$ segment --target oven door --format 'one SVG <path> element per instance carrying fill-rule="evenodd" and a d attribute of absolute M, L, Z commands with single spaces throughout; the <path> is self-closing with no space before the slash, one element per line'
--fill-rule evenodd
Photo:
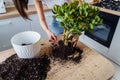
<path fill-rule="evenodd" d="M 99 16 L 103 19 L 103 23 L 102 24 L 98 26 L 94 26 L 94 32 L 85 31 L 85 35 L 86 35 L 96 41 L 105 46 L 109 48 L 114 34 L 116 28 L 119 18 L 118 16 L 103 12 L 100 12 Z"/>

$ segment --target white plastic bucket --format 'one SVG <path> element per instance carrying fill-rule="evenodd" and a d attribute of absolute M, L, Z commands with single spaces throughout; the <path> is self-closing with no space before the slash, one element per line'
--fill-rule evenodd
<path fill-rule="evenodd" d="M 36 58 L 40 57 L 40 50 L 41 46 L 40 43 L 41 35 L 39 33 L 32 31 L 24 31 L 26 32 L 22 32 L 15 35 L 11 38 L 11 42 L 14 49 L 19 58 Z"/>

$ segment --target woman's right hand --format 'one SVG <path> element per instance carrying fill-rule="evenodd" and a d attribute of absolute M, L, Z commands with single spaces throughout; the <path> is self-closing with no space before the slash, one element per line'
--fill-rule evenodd
<path fill-rule="evenodd" d="M 47 36 L 48 34 L 49 41 L 56 42 L 54 43 L 58 42 L 57 39 L 56 35 L 50 31 L 47 31 Z"/>

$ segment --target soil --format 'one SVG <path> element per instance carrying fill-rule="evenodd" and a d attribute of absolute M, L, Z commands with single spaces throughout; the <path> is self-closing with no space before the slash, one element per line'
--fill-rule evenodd
<path fill-rule="evenodd" d="M 1 65 L 0 63 L 0 80 L 45 80 L 47 77 L 49 70 L 50 72 L 51 67 L 55 66 L 56 65 L 51 66 L 51 64 L 55 64 L 57 62 L 58 64 L 60 60 L 60 62 L 65 62 L 69 64 L 70 64 L 68 60 L 73 61 L 77 63 L 80 62 L 81 56 L 81 54 L 83 51 L 76 47 L 75 46 L 74 48 L 72 43 L 68 43 L 68 47 L 67 45 L 66 47 L 61 39 L 58 44 L 59 45 L 57 45 L 53 43 L 52 44 L 52 53 L 50 57 L 46 55 L 44 55 L 39 58 L 28 59 L 24 59 L 18 58 L 19 57 L 15 54 L 8 58 L 3 62 L 2 63 Z M 23 44 L 23 46 L 25 45 L 27 44 Z M 59 69 L 59 68 L 60 67 L 56 68 Z M 52 62 L 54 63 L 51 63 Z"/>
<path fill-rule="evenodd" d="M 49 60 L 48 56 L 44 56 L 40 58 L 28 59 L 22 59 L 18 58 L 16 54 L 14 55 L 13 55 L 7 59 L 1 64 L 0 65 L 0 80 L 2 79 L 3 80 L 45 80 L 47 76 L 47 72 L 50 70 L 50 58 Z"/>
<path fill-rule="evenodd" d="M 20 45 L 23 45 L 21 46 L 31 45 L 33 43 L 27 43 L 29 44 L 24 43 Z"/>
<path fill-rule="evenodd" d="M 53 45 L 52 54 L 51 56 L 53 56 L 51 57 L 60 61 L 61 61 L 71 60 L 78 63 L 79 61 L 80 63 L 81 55 L 81 54 L 83 51 L 76 47 L 73 47 L 73 44 L 69 42 L 67 47 L 65 44 L 64 46 L 64 42 L 61 40 L 59 40 L 58 45 L 54 44 L 51 45 Z"/>

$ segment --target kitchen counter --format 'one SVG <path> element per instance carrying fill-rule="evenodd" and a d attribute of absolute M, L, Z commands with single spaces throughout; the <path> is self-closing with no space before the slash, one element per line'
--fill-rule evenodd
<path fill-rule="evenodd" d="M 101 11 L 112 14 L 119 16 L 120 16 L 120 12 L 112 10 L 99 7 L 98 7 L 100 10 Z"/>
<path fill-rule="evenodd" d="M 19 16 L 18 11 L 13 7 L 5 9 L 8 11 L 4 14 L 0 14 L 0 19 L 5 19 Z M 120 16 L 120 12 L 115 11 L 103 8 L 97 7 L 100 8 L 101 11 L 109 13 Z M 34 5 L 30 5 L 27 12 L 29 14 L 35 14 L 36 12 L 35 6 Z M 46 8 L 48 7 L 44 7 L 44 11 L 48 11 L 52 9 Z"/>
<path fill-rule="evenodd" d="M 99 54 L 82 43 L 80 42 L 79 41 L 77 46 L 82 50 L 83 50 L 81 62 L 80 60 L 80 63 L 75 64 L 71 62 L 69 62 L 69 61 L 62 64 L 58 62 L 51 62 L 50 67 L 51 65 L 51 68 L 49 72 L 48 73 L 46 80 L 111 80 L 111 79 L 115 72 L 114 68 L 110 61 L 108 60 L 104 57 Z M 40 54 L 43 55 L 44 55 L 44 53 L 48 55 L 51 51 L 52 47 L 51 49 L 51 44 L 49 43 L 47 39 L 46 40 L 42 40 L 41 43 L 42 44 L 44 45 L 41 48 Z M 7 58 L 16 53 L 15 52 L 13 49 L 11 49 L 4 51 L 0 52 L 0 62 L 4 61 Z"/>
<path fill-rule="evenodd" d="M 0 19 L 5 19 L 19 16 L 19 14 L 15 7 L 11 7 L 6 9 L 8 11 L 6 13 L 2 14 L 0 14 Z M 36 12 L 35 6 L 33 5 L 29 5 L 27 13 L 30 14 L 35 14 Z M 44 7 L 44 11 L 47 11 L 52 10 L 46 7 Z"/>

